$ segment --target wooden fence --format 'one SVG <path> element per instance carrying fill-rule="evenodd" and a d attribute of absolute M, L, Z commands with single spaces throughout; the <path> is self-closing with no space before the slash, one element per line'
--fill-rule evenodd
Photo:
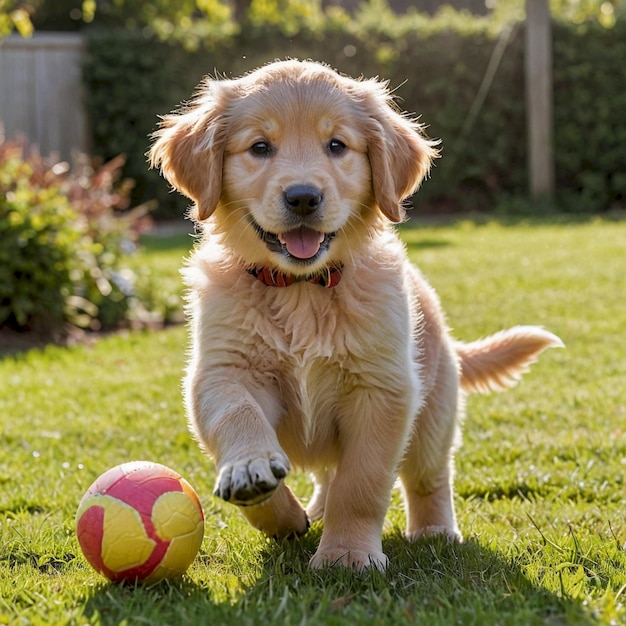
<path fill-rule="evenodd" d="M 14 35 L 0 41 L 0 122 L 4 127 L 4 134 L 8 139 L 18 135 L 26 136 L 31 143 L 36 144 L 43 155 L 57 155 L 68 161 L 75 150 L 89 151 L 89 137 L 83 103 L 82 70 L 83 43 L 79 34 L 45 34 L 41 33 L 27 40 Z"/>

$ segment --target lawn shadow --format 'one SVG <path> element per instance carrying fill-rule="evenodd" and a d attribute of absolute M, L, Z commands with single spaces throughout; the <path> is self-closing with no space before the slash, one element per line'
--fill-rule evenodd
<path fill-rule="evenodd" d="M 153 252 L 166 252 L 179 249 L 192 249 L 194 241 L 200 237 L 201 232 L 190 219 L 179 219 L 157 223 L 149 230 L 142 234 L 139 241 L 141 246 L 146 248 Z"/>
<path fill-rule="evenodd" d="M 408 222 L 398 227 L 399 234 L 408 249 L 423 250 L 437 248 L 444 248 L 453 245 L 451 241 L 442 237 L 438 238 L 429 237 L 425 237 L 423 232 L 419 231 L 419 226 L 417 222 Z"/>
<path fill-rule="evenodd" d="M 494 223 L 504 227 L 529 226 L 554 226 L 578 224 L 587 224 L 597 220 L 620 223 L 626 220 L 626 211 L 622 207 L 609 211 L 596 213 L 588 212 L 569 212 L 547 211 L 502 213 L 497 211 L 485 212 L 472 211 L 448 213 L 444 212 L 420 213 L 414 213 L 400 228 L 401 234 L 405 228 L 409 230 L 425 227 L 436 229 L 440 227 L 445 228 L 452 227 L 460 223 L 472 223 L 478 226 Z"/>
<path fill-rule="evenodd" d="M 164 580 L 150 585 L 103 582 L 89 590 L 83 610 L 83 614 L 91 623 L 109 626 L 124 624 L 149 624 L 153 626 L 189 626 L 197 624 L 225 624 L 237 623 L 232 618 L 232 605 L 227 602 L 216 602 L 204 587 L 185 577 L 177 580 Z"/>
<path fill-rule="evenodd" d="M 568 624 L 590 625 L 596 623 L 579 602 L 552 593 L 533 583 L 518 565 L 471 539 L 462 544 L 449 544 L 440 538 L 408 543 L 397 529 L 385 534 L 383 544 L 391 562 L 386 573 L 375 571 L 359 573 L 337 567 L 321 571 L 311 571 L 307 564 L 321 537 L 321 525 L 316 523 L 307 535 L 297 540 L 263 544 L 254 565 L 256 573 L 251 579 L 242 573 L 251 565 L 241 560 L 250 555 L 244 548 L 239 555 L 205 554 L 195 572 L 202 569 L 202 575 L 140 588 L 107 584 L 93 590 L 85 608 L 85 616 L 100 618 L 102 624 L 116 624 L 127 619 L 129 623 L 174 624 L 251 624 L 298 623 L 343 625 L 433 623 L 513 624 L 528 623 L 553 625 Z M 227 589 L 230 583 L 236 591 Z"/>
<path fill-rule="evenodd" d="M 413 543 L 407 541 L 400 531 L 396 531 L 383 542 L 391 563 L 389 575 L 400 583 L 398 597 L 412 596 L 414 606 L 421 601 L 420 612 L 424 619 L 444 613 L 450 616 L 450 623 L 468 623 L 482 615 L 486 618 L 473 623 L 510 623 L 507 619 L 495 619 L 495 616 L 516 616 L 512 623 L 570 624 L 589 625 L 597 623 L 579 602 L 559 594 L 554 593 L 532 581 L 518 563 L 470 538 L 462 544 L 449 543 L 443 538 L 424 539 Z M 435 598 L 435 605 L 430 601 Z"/>
<path fill-rule="evenodd" d="M 502 615 L 516 616 L 510 623 L 570 624 L 589 625 L 597 623 L 581 604 L 570 598 L 555 594 L 532 582 L 519 565 L 470 538 L 462 544 L 451 544 L 441 538 L 424 539 L 413 543 L 406 540 L 400 530 L 395 529 L 383 535 L 383 549 L 390 559 L 386 573 L 376 571 L 360 574 L 338 567 L 323 571 L 310 572 L 307 562 L 315 550 L 321 535 L 321 527 L 317 526 L 311 533 L 297 542 L 267 547 L 263 575 L 255 587 L 246 594 L 246 602 L 251 601 L 251 596 L 261 596 L 269 580 L 283 579 L 291 592 L 290 597 L 299 598 L 301 604 L 311 597 L 311 604 L 305 609 L 295 600 L 295 614 L 305 618 L 318 612 L 318 617 L 325 616 L 323 622 L 336 623 L 337 618 L 343 617 L 346 624 L 362 623 L 363 616 L 370 615 L 374 623 L 464 623 L 509 623 Z M 320 610 L 319 597 L 323 604 Z"/>

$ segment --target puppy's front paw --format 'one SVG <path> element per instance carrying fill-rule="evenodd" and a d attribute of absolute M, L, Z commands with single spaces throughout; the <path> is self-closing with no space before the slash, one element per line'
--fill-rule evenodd
<path fill-rule="evenodd" d="M 221 467 L 216 483 L 214 494 L 224 500 L 240 506 L 247 506 L 259 504 L 270 497 L 281 481 L 288 473 L 290 465 L 286 456 L 280 452 L 270 454 L 248 457 L 231 464 L 226 464 Z"/>
<path fill-rule="evenodd" d="M 321 550 L 319 548 L 310 561 L 310 567 L 313 569 L 319 569 L 331 567 L 339 565 L 362 572 L 371 568 L 375 568 L 382 572 L 386 569 L 388 562 L 388 558 L 383 552 L 377 551 L 350 550 L 342 547 L 337 547 Z"/>

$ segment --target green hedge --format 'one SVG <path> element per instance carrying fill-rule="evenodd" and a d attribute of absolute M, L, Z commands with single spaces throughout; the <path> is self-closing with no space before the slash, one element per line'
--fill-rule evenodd
<path fill-rule="evenodd" d="M 596 26 L 583 33 L 563 27 L 556 29 L 554 78 L 555 86 L 555 146 L 557 157 L 557 184 L 567 204 L 584 210 L 626 205 L 626 20 L 621 20 L 611 30 Z"/>
<path fill-rule="evenodd" d="M 237 35 L 209 43 L 205 48 L 189 52 L 181 44 L 165 43 L 144 32 L 91 31 L 88 41 L 88 55 L 84 73 L 96 152 L 107 159 L 124 152 L 127 156 L 126 174 L 137 181 L 135 203 L 156 197 L 161 205 L 157 216 L 172 216 L 183 211 L 188 203 L 173 194 L 155 172 L 148 172 L 144 155 L 159 118 L 189 96 L 203 75 L 217 71 L 233 77 L 276 58 L 294 57 L 321 60 L 352 76 L 378 76 L 390 80 L 404 109 L 421 115 L 431 137 L 441 138 L 443 155 L 415 200 L 417 210 L 490 210 L 507 198 L 526 195 L 527 172 L 523 72 L 523 24 L 514 28 L 484 103 L 472 120 L 468 118 L 499 36 L 486 21 L 472 18 L 428 21 L 421 16 L 396 17 L 389 13 L 373 14 L 370 9 L 348 19 L 341 11 L 300 31 L 285 33 L 279 24 L 246 23 Z M 588 24 L 584 31 L 555 23 L 555 77 L 556 169 L 560 210 L 603 210 L 623 201 L 626 190 L 626 88 L 626 21 L 619 22 L 610 30 Z"/>
<path fill-rule="evenodd" d="M 133 205 L 156 199 L 160 202 L 153 215 L 168 216 L 179 210 L 181 202 L 176 195 L 169 193 L 167 186 L 156 171 L 148 171 L 145 154 L 149 146 L 149 136 L 158 122 L 158 116 L 166 113 L 180 101 L 188 97 L 202 73 L 198 68 L 202 65 L 199 59 L 179 46 L 170 46 L 159 41 L 154 37 L 144 37 L 140 32 L 107 30 L 93 33 L 88 41 L 88 49 L 83 71 L 86 87 L 86 102 L 92 135 L 93 154 L 108 160 L 122 153 L 126 158 L 124 174 L 134 180 Z"/>

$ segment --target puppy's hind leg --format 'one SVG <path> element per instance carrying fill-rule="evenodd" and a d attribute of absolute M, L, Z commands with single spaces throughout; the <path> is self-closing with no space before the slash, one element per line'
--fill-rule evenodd
<path fill-rule="evenodd" d="M 276 539 L 290 538 L 302 535 L 307 532 L 309 525 L 309 520 L 306 513 L 298 500 L 288 486 L 282 482 L 269 499 L 258 505 L 246 506 L 241 506 L 240 510 L 252 525 L 267 535 Z"/>
<path fill-rule="evenodd" d="M 328 491 L 330 483 L 334 475 L 334 470 L 324 470 L 316 471 L 314 474 L 315 485 L 314 490 L 306 510 L 308 516 L 311 521 L 315 521 L 323 518 L 325 510 Z"/>
<path fill-rule="evenodd" d="M 453 498 L 453 454 L 458 434 L 458 423 L 461 410 L 458 386 L 458 374 L 452 360 L 441 362 L 437 386 L 433 389 L 417 420 L 409 446 L 399 472 L 405 503 L 407 519 L 406 535 L 409 540 L 416 540 L 422 537 L 442 535 L 461 542 L 462 538 L 457 526 Z"/>

